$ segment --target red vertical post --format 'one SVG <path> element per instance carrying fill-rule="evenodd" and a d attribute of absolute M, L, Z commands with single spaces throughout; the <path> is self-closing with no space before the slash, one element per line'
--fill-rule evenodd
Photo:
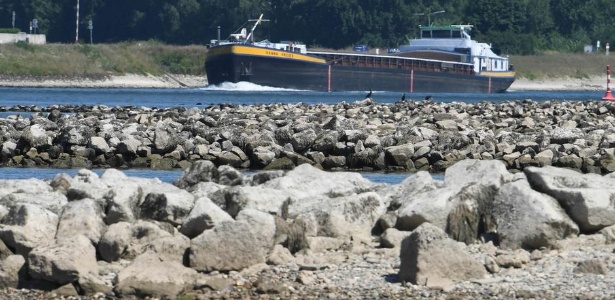
<path fill-rule="evenodd" d="M 610 86 L 610 81 L 611 69 L 610 65 L 607 65 L 606 74 L 607 72 L 607 89 L 605 95 L 602 99 L 603 100 L 611 101 L 615 101 L 615 97 L 612 94 L 612 92 Z"/>
<path fill-rule="evenodd" d="M 328 83 L 327 92 L 331 92 L 331 65 L 328 65 Z"/>
<path fill-rule="evenodd" d="M 490 94 L 492 90 L 492 77 L 489 77 L 488 88 L 488 93 Z"/>
<path fill-rule="evenodd" d="M 414 87 L 414 71 L 412 68 L 411 72 L 410 81 L 410 92 L 413 93 Z"/>

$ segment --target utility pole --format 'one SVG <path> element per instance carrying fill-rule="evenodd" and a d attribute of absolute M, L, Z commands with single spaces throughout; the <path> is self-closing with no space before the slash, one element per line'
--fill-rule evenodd
<path fill-rule="evenodd" d="M 79 0 L 77 0 L 76 13 L 76 30 L 75 43 L 78 43 L 78 38 L 79 20 Z"/>
<path fill-rule="evenodd" d="M 16 16 L 15 11 L 12 11 L 12 28 L 15 28 L 15 22 Z"/>

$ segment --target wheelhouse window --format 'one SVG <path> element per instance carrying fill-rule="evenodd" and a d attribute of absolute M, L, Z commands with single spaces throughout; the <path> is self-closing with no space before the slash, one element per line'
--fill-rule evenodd
<path fill-rule="evenodd" d="M 423 30 L 421 33 L 422 38 L 461 38 L 462 36 L 461 30 L 439 29 L 436 29 L 432 30 Z"/>

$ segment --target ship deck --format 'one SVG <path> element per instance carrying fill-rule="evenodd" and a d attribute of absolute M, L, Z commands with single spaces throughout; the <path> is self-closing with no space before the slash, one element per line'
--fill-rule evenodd
<path fill-rule="evenodd" d="M 418 58 L 405 57 L 401 56 L 385 55 L 358 54 L 350 53 L 328 52 L 318 52 L 308 51 L 307 54 L 323 58 L 329 64 L 335 66 L 373 67 L 374 68 L 387 68 L 405 70 L 444 72 L 459 74 L 474 74 L 473 65 L 468 63 Z"/>

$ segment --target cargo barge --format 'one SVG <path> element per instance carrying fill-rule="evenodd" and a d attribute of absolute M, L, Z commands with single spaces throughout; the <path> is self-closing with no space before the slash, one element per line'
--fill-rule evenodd
<path fill-rule="evenodd" d="M 262 21 L 262 14 L 248 35 L 245 29 L 239 34 L 232 34 L 230 41 L 213 40 L 206 57 L 205 68 L 209 84 L 217 85 L 226 82 L 250 82 L 259 85 L 300 90 L 329 91 L 394 91 L 412 93 L 434 93 L 439 92 L 462 93 L 491 93 L 506 91 L 514 81 L 515 73 L 507 58 L 496 55 L 491 50 L 489 45 L 476 42 L 470 38 L 468 25 L 456 25 L 440 27 L 430 26 L 421 27 L 421 38 L 413 40 L 393 53 L 379 54 L 309 51 L 304 43 L 286 42 L 274 43 L 267 40 L 256 42 L 252 40 L 254 28 Z"/>

